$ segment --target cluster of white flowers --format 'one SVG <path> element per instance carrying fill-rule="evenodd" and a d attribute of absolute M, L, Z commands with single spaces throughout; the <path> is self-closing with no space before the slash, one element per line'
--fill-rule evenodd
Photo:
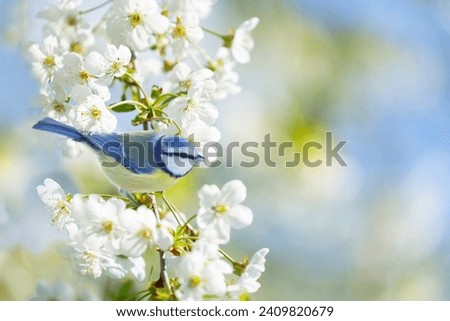
<path fill-rule="evenodd" d="M 243 295 L 256 292 L 259 288 L 258 280 L 264 270 L 265 256 L 269 249 L 262 249 L 255 254 L 249 262 L 238 263 L 222 251 L 218 246 L 229 242 L 231 228 L 242 228 L 251 224 L 253 214 L 249 208 L 240 204 L 246 197 L 246 189 L 242 182 L 235 180 L 227 183 L 221 190 L 215 185 L 206 185 L 198 192 L 200 207 L 196 219 L 198 230 L 187 224 L 179 225 L 174 217 L 163 210 L 152 211 L 147 205 L 133 206 L 129 201 L 113 197 L 107 199 L 95 194 L 85 196 L 78 194 L 73 196 L 66 194 L 59 184 L 47 178 L 37 189 L 40 198 L 47 206 L 52 216 L 53 223 L 60 229 L 66 229 L 69 235 L 68 254 L 76 270 L 83 274 L 98 278 L 104 273 L 113 278 L 120 279 L 130 274 L 142 282 L 146 277 L 146 263 L 143 257 L 147 250 L 168 254 L 167 262 L 176 298 L 184 300 L 198 300 L 206 298 L 223 299 L 238 299 Z M 179 216 L 184 220 L 184 215 Z"/>
<path fill-rule="evenodd" d="M 46 115 L 83 131 L 111 133 L 117 128 L 116 112 L 134 113 L 131 124 L 156 132 L 173 132 L 199 144 L 219 141 L 221 134 L 214 124 L 220 113 L 213 102 L 239 92 L 239 77 L 235 70 L 238 64 L 248 63 L 254 44 L 251 33 L 258 23 L 258 18 L 252 18 L 223 36 L 202 26 L 200 21 L 209 15 L 216 0 L 113 0 L 100 3 L 91 9 L 81 10 L 82 0 L 63 0 L 59 5 L 49 5 L 38 15 L 45 20 L 43 42 L 26 44 L 25 51 L 40 86 L 39 101 Z M 160 256 L 160 279 L 154 282 L 148 294 L 150 299 L 242 299 L 259 289 L 258 280 L 264 270 L 266 249 L 259 250 L 250 260 L 236 261 L 219 247 L 230 241 L 231 229 L 239 229 L 252 224 L 253 214 L 249 208 L 240 204 L 246 199 L 246 189 L 243 183 L 235 180 L 228 183 L 221 189 L 214 185 L 204 185 L 198 193 L 200 208 L 196 214 L 187 219 L 161 194 L 130 193 L 126 196 L 66 194 L 59 184 L 48 178 L 36 191 L 50 210 L 53 224 L 60 229 L 67 230 L 69 239 L 67 253 L 75 269 L 82 274 L 97 278 L 103 275 L 119 279 L 130 276 L 142 281 L 149 277 L 144 257 L 150 250 Z M 222 39 L 222 44 L 212 56 L 200 46 L 206 34 Z M 104 12 L 95 22 L 88 19 L 93 11 Z M 74 155 L 76 142 L 70 141 L 73 151 L 66 154 Z"/>
<path fill-rule="evenodd" d="M 234 180 L 226 183 L 221 190 L 215 185 L 204 185 L 198 193 L 200 207 L 197 213 L 196 221 L 199 231 L 199 237 L 193 246 L 191 251 L 185 255 L 172 257 L 169 266 L 174 266 L 174 271 L 178 271 L 178 281 L 180 286 L 176 292 L 177 297 L 184 300 L 199 300 L 205 297 L 238 299 L 243 295 L 256 292 L 259 288 L 258 280 L 264 270 L 265 257 L 268 252 L 265 248 L 255 253 L 249 263 L 239 264 L 230 259 L 234 266 L 230 265 L 224 260 L 224 256 L 218 245 L 229 243 L 231 228 L 241 229 L 251 224 L 253 217 L 252 211 L 247 207 L 240 204 L 246 197 L 246 189 L 242 181 Z M 234 279 L 234 273 L 238 273 L 240 277 Z M 253 273 L 256 269 L 260 273 Z"/>
<path fill-rule="evenodd" d="M 41 85 L 39 102 L 47 115 L 60 121 L 88 131 L 110 132 L 116 130 L 117 120 L 113 112 L 120 101 L 110 102 L 118 90 L 122 90 L 122 96 L 136 101 L 135 108 L 140 114 L 132 124 L 149 123 L 154 131 L 166 130 L 176 123 L 180 134 L 202 144 L 220 140 L 220 132 L 212 126 L 220 114 L 212 101 L 240 92 L 239 77 L 235 70 L 236 65 L 250 62 L 250 52 L 254 45 L 251 33 L 258 23 L 258 18 L 250 18 L 228 34 L 221 35 L 200 26 L 201 20 L 209 15 L 216 0 L 115 0 L 104 3 L 110 7 L 99 21 L 87 21 L 91 10 L 79 10 L 82 0 L 66 0 L 57 5 L 48 5 L 38 16 L 45 20 L 43 43 L 28 43 L 25 47 L 25 53 L 32 66 L 32 71 Z M 210 55 L 200 45 L 206 32 L 223 40 L 215 54 Z M 152 92 L 145 92 L 144 88 L 152 88 Z M 143 100 L 145 106 L 137 104 Z"/>

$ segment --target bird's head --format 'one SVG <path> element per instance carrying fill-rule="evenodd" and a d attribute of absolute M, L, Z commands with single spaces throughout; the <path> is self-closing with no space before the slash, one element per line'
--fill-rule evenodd
<path fill-rule="evenodd" d="M 180 136 L 163 136 L 160 141 L 161 160 L 163 164 L 161 169 L 172 176 L 177 177 L 185 176 L 192 168 L 198 166 L 204 158 L 199 153 L 195 144 Z"/>

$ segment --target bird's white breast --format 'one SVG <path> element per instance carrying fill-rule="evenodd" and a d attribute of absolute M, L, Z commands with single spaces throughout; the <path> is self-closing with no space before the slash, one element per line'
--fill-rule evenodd
<path fill-rule="evenodd" d="M 160 169 L 158 169 L 151 174 L 136 174 L 127 169 L 110 157 L 103 154 L 100 158 L 101 164 L 107 164 L 107 166 L 102 166 L 103 170 L 112 183 L 129 192 L 152 192 L 163 191 L 172 186 L 176 182 L 176 178 L 171 176 Z"/>

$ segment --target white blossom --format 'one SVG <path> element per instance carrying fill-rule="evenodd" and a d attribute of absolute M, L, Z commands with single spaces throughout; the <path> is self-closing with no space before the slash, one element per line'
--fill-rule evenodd
<path fill-rule="evenodd" d="M 239 79 L 239 75 L 235 71 L 227 69 L 220 69 L 215 72 L 215 80 L 217 84 L 217 88 L 212 95 L 213 98 L 217 100 L 224 99 L 229 95 L 236 94 L 240 92 L 242 88 L 238 85 Z"/>
<path fill-rule="evenodd" d="M 62 229 L 68 224 L 73 223 L 73 218 L 71 214 L 71 206 L 68 199 L 67 195 L 58 183 L 57 184 L 53 179 L 48 178 L 44 180 L 44 185 L 38 185 L 37 190 L 38 195 L 44 204 L 50 209 L 52 216 L 52 223 L 56 225 L 58 229 Z"/>
<path fill-rule="evenodd" d="M 263 248 L 255 253 L 250 260 L 245 270 L 234 284 L 229 285 L 227 289 L 228 294 L 234 299 L 238 299 L 240 295 L 244 294 L 255 293 L 260 288 L 260 284 L 258 281 L 261 275 L 265 270 L 265 264 L 266 260 L 265 257 L 270 250 L 266 248 Z"/>
<path fill-rule="evenodd" d="M 166 252 L 173 243 L 173 239 L 169 232 L 163 226 L 158 226 L 154 212 L 145 206 L 140 206 L 137 210 L 127 209 L 121 217 L 122 224 L 127 232 L 126 236 L 121 239 L 121 248 L 124 252 L 124 254 L 135 257 L 138 256 L 143 255 L 147 248 L 156 245 L 160 247 Z"/>
<path fill-rule="evenodd" d="M 81 2 L 71 1 L 66 1 L 59 5 L 47 5 L 42 11 L 38 13 L 38 17 L 47 20 L 47 22 L 44 27 L 44 34 L 49 35 L 54 34 L 52 35 L 63 36 L 68 32 L 73 30 L 82 28 L 86 29 L 88 26 L 82 15 L 81 16 L 77 7 Z"/>
<path fill-rule="evenodd" d="M 204 35 L 203 31 L 199 25 L 199 21 L 198 16 L 194 13 L 187 13 L 176 17 L 176 23 L 172 25 L 171 34 L 174 40 L 172 44 L 174 54 L 176 58 L 181 58 L 187 55 L 187 50 L 192 43 L 198 44 Z"/>
<path fill-rule="evenodd" d="M 102 98 L 96 95 L 88 95 L 85 100 L 69 113 L 73 124 L 78 128 L 89 131 L 104 132 L 110 132 L 114 131 L 117 125 L 117 119 L 106 107 L 104 102 Z"/>
<path fill-rule="evenodd" d="M 168 109 L 169 113 L 176 119 L 180 120 L 191 121 L 200 120 L 210 126 L 218 117 L 218 109 L 210 101 L 210 94 L 215 90 L 211 86 L 211 82 L 201 81 L 197 81 L 191 84 L 188 90 L 187 95 L 176 98 L 170 102 Z"/>
<path fill-rule="evenodd" d="M 127 66 L 131 59 L 131 52 L 129 48 L 125 46 L 121 45 L 119 47 L 109 44 L 108 43 L 104 55 L 97 52 L 92 52 L 86 57 L 85 62 L 86 70 L 90 73 L 98 77 L 103 77 L 102 82 L 106 85 L 110 84 L 114 77 L 122 77 L 127 71 Z"/>
<path fill-rule="evenodd" d="M 200 202 L 200 208 L 197 215 L 197 223 L 201 231 L 205 230 L 209 230 L 208 236 L 214 236 L 214 240 L 219 244 L 227 243 L 229 241 L 231 228 L 240 229 L 251 224 L 253 217 L 252 211 L 247 207 L 240 204 L 246 199 L 246 187 L 240 180 L 232 180 L 224 185 L 221 190 L 215 185 L 205 185 L 199 190 L 198 194 Z"/>
<path fill-rule="evenodd" d="M 239 74 L 233 70 L 235 69 L 236 63 L 231 57 L 231 54 L 229 48 L 221 47 L 218 51 L 216 55 L 216 60 L 212 63 L 212 67 L 214 71 L 214 79 L 217 85 L 215 90 L 212 94 L 212 98 L 217 100 L 226 98 L 228 95 L 233 94 L 239 93 L 241 91 L 241 87 L 238 85 L 239 81 Z"/>
<path fill-rule="evenodd" d="M 114 43 L 126 45 L 132 49 L 138 51 L 142 51 L 150 48 L 153 34 L 163 34 L 169 27 L 169 22 L 168 18 L 160 14 L 160 8 L 155 0 L 115 0 L 113 4 L 112 16 L 107 23 L 107 31 Z"/>
<path fill-rule="evenodd" d="M 69 248 L 69 255 L 73 265 L 76 270 L 83 275 L 88 275 L 94 278 L 100 277 L 105 270 L 107 265 L 113 264 L 115 260 L 114 255 L 103 243 L 100 239 L 92 237 L 86 239 L 82 238 L 83 234 L 78 234 L 75 241 L 68 244 Z"/>
<path fill-rule="evenodd" d="M 117 244 L 125 233 L 125 229 L 121 224 L 120 216 L 124 215 L 126 205 L 124 201 L 116 198 L 111 198 L 105 201 L 103 198 L 98 195 L 92 194 L 85 200 L 81 200 L 81 206 L 75 207 L 78 212 L 82 212 L 75 214 L 79 221 L 79 227 L 83 229 L 83 232 L 86 238 L 94 238 L 104 245 L 107 243 L 112 246 L 118 246 Z"/>
<path fill-rule="evenodd" d="M 64 66 L 55 76 L 55 81 L 59 84 L 66 87 L 72 87 L 78 84 L 84 85 L 89 83 L 93 79 L 93 75 L 87 72 L 84 65 L 83 58 L 79 55 L 75 53 L 64 54 L 63 60 Z"/>
<path fill-rule="evenodd" d="M 226 291 L 225 275 L 232 272 L 231 266 L 222 260 L 219 254 L 218 249 L 214 244 L 209 244 L 204 241 L 197 241 L 192 251 L 176 259 L 174 268 L 176 269 L 180 288 L 175 292 L 179 300 L 201 300 L 208 297 L 217 299 L 222 298 Z"/>
<path fill-rule="evenodd" d="M 254 46 L 254 41 L 250 33 L 255 29 L 259 22 L 259 18 L 254 17 L 242 23 L 236 30 L 234 34 L 231 46 L 231 52 L 232 56 L 237 62 L 241 64 L 247 64 L 250 60 L 250 52 Z"/>
<path fill-rule="evenodd" d="M 134 210 L 125 210 L 125 202 L 116 198 L 112 198 L 105 200 L 101 197 L 92 193 L 87 199 L 77 195 L 72 201 L 72 205 L 77 226 L 70 231 L 70 238 L 72 241 L 69 248 L 70 254 L 74 267 L 83 274 L 89 274 L 96 278 L 105 273 L 110 277 L 119 279 L 124 277 L 129 273 L 135 276 L 136 280 L 143 281 L 145 277 L 145 261 L 141 255 L 144 254 L 130 251 L 123 245 L 128 243 L 123 240 L 131 241 L 126 238 L 134 232 L 127 229 L 134 224 L 130 223 L 124 224 L 125 221 L 130 220 L 135 223 L 136 216 L 131 217 L 129 212 Z"/>
<path fill-rule="evenodd" d="M 39 104 L 43 107 L 44 112 L 50 117 L 64 123 L 70 122 L 68 118 L 71 107 L 69 103 L 67 103 L 67 94 L 61 86 L 55 84 L 48 87 L 47 90 L 42 89 L 38 99 Z"/>
<path fill-rule="evenodd" d="M 98 95 L 105 101 L 109 100 L 110 94 L 108 87 L 98 84 L 95 76 L 87 71 L 85 65 L 83 58 L 79 55 L 75 53 L 69 53 L 64 55 L 63 60 L 63 68 L 59 69 L 55 74 L 55 82 L 64 87 L 68 88 L 72 88 L 71 95 L 74 96 L 73 89 L 81 86 L 88 89 L 93 94 Z"/>
<path fill-rule="evenodd" d="M 207 96 L 214 92 L 216 88 L 216 84 L 214 80 L 213 81 L 214 73 L 211 69 L 203 68 L 193 71 L 186 63 L 177 63 L 169 74 L 166 80 L 163 84 L 164 90 L 168 92 L 175 92 L 186 91 L 190 88 L 192 84 L 199 82 L 203 82 Z"/>
<path fill-rule="evenodd" d="M 121 279 L 125 277 L 130 272 L 137 280 L 141 282 L 145 280 L 145 276 L 146 274 L 145 269 L 146 265 L 143 257 L 128 257 L 124 255 L 116 255 L 113 260 L 109 261 L 105 263 L 105 270 L 107 274 L 113 278 L 117 279 Z"/>
<path fill-rule="evenodd" d="M 59 36 L 61 47 L 65 52 L 71 52 L 79 54 L 83 54 L 89 51 L 89 50 L 95 43 L 95 37 L 93 33 L 90 29 L 69 29 L 63 34 Z"/>
<path fill-rule="evenodd" d="M 37 80 L 44 86 L 51 80 L 56 70 L 62 67 L 62 59 L 58 45 L 58 40 L 55 36 L 51 35 L 44 39 L 42 45 L 35 43 L 31 43 L 26 46 L 24 51 L 30 62 L 32 67 L 32 71 Z"/>

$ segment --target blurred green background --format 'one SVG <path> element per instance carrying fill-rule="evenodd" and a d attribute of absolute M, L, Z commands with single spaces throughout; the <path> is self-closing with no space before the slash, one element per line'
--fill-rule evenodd
<path fill-rule="evenodd" d="M 450 66 L 450 3 L 446 1 L 404 0 L 296 0 L 231 0 L 218 2 L 211 17 L 202 24 L 206 27 L 223 32 L 253 16 L 260 17 L 260 23 L 254 33 L 256 44 L 250 64 L 238 67 L 243 92 L 218 103 L 220 117 L 217 126 L 223 134 L 222 142 L 239 141 L 262 141 L 268 132 L 277 142 L 292 141 L 300 152 L 304 143 L 313 140 L 323 142 L 327 131 L 332 132 L 334 141 L 346 140 L 342 155 L 348 166 L 342 167 L 335 162 L 333 166 L 285 168 L 282 157 L 275 169 L 263 164 L 253 168 L 241 168 L 238 163 L 246 157 L 234 153 L 234 167 L 197 170 L 168 192 L 181 211 L 194 214 L 197 206 L 196 191 L 205 183 L 221 185 L 232 179 L 241 179 L 248 187 L 247 204 L 254 210 L 254 224 L 244 230 L 234 231 L 227 250 L 237 257 L 250 254 L 263 247 L 270 248 L 266 270 L 261 279 L 262 289 L 251 298 L 260 300 L 450 300 L 449 251 L 450 136 L 449 88 Z M 47 177 L 55 178 L 68 192 L 114 192 L 89 154 L 70 160 L 63 158 L 57 146 L 61 146 L 62 140 L 34 132 L 29 128 L 41 115 L 34 102 L 38 89 L 18 48 L 19 42 L 28 39 L 40 40 L 39 25 L 33 17 L 46 1 L 6 1 L 0 4 L 0 24 L 3 40 L 0 46 L 0 283 L 0 300 L 25 300 L 33 295 L 37 280 L 64 280 L 78 288 L 90 289 L 101 299 L 124 299 L 113 293 L 132 291 L 133 284 L 102 280 L 94 281 L 77 276 L 59 252 L 67 235 L 50 226 L 50 221 L 34 189 Z M 216 46 L 220 43 L 207 35 L 203 42 Z M 129 129 L 128 119 L 123 118 L 119 128 Z"/>

